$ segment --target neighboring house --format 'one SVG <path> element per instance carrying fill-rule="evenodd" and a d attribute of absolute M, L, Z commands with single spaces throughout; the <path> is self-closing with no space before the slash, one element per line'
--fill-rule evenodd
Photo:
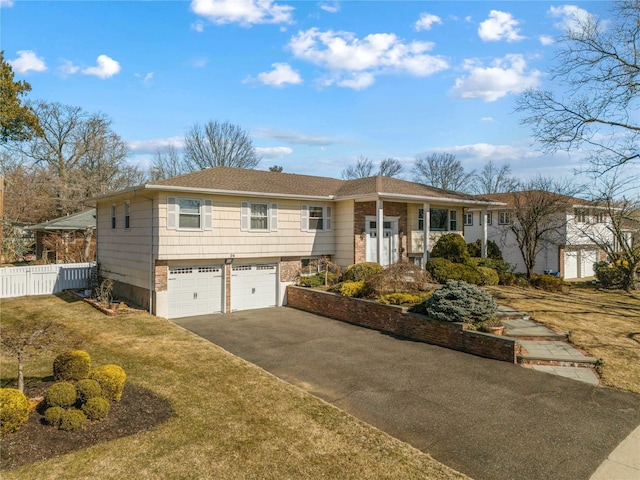
<path fill-rule="evenodd" d="M 573 197 L 542 192 L 556 197 L 559 201 L 557 211 L 549 221 L 555 226 L 551 235 L 547 235 L 545 240 L 540 243 L 534 269 L 535 273 L 555 273 L 567 279 L 582 278 L 594 276 L 593 264 L 605 258 L 605 253 L 594 243 L 593 239 L 613 241 L 612 233 L 606 228 L 610 220 L 606 213 L 606 209 L 593 202 Z M 516 192 L 499 194 L 483 195 L 484 198 L 504 203 L 504 206 L 493 206 L 488 208 L 484 218 L 482 210 L 471 208 L 466 210 L 464 216 L 464 236 L 468 243 L 482 238 L 483 220 L 486 217 L 487 239 L 495 242 L 501 249 L 504 260 L 515 267 L 515 272 L 526 273 L 525 265 L 511 226 L 515 218 L 514 209 L 514 202 L 525 203 L 528 192 Z"/>
<path fill-rule="evenodd" d="M 493 202 L 473 196 L 381 176 L 347 181 L 329 178 L 223 167 L 216 167 L 97 197 L 92 200 L 97 209 L 97 259 L 101 274 L 114 280 L 114 292 L 147 308 L 156 315 L 169 318 L 281 305 L 285 302 L 285 288 L 314 260 L 324 257 L 343 267 L 356 262 L 371 261 L 387 265 L 404 260 L 423 264 L 438 237 L 447 232 L 462 233 L 463 208 L 494 206 Z"/>
<path fill-rule="evenodd" d="M 84 211 L 26 227 L 26 230 L 34 233 L 36 238 L 36 260 L 44 260 L 48 263 L 71 263 L 93 261 L 95 257 L 95 239 L 94 232 L 96 228 L 96 210 L 92 208 Z"/>

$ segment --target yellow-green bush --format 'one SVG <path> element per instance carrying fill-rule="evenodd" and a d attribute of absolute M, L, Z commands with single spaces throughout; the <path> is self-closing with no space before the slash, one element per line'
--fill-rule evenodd
<path fill-rule="evenodd" d="M 565 284 L 562 278 L 551 275 L 531 275 L 529 282 L 532 287 L 552 292 L 563 292 Z"/>
<path fill-rule="evenodd" d="M 59 427 L 63 416 L 66 410 L 64 408 L 57 406 L 47 408 L 44 414 L 44 419 L 47 424 L 52 426 Z"/>
<path fill-rule="evenodd" d="M 68 410 L 65 410 L 61 417 L 59 429 L 66 431 L 75 431 L 80 429 L 86 424 L 87 418 L 85 414 L 81 411 L 77 409 L 72 409 Z"/>
<path fill-rule="evenodd" d="M 69 350 L 58 355 L 53 362 L 53 373 L 56 380 L 80 380 L 88 377 L 91 370 L 91 359 L 89 354 L 82 350 Z"/>
<path fill-rule="evenodd" d="M 104 419 L 107 415 L 110 409 L 110 403 L 106 398 L 99 396 L 88 399 L 82 407 L 82 411 L 86 416 L 89 420 L 96 421 L 100 421 Z"/>
<path fill-rule="evenodd" d="M 49 387 L 46 392 L 44 398 L 45 404 L 49 407 L 60 406 L 58 407 L 66 408 L 74 405 L 76 401 L 77 393 L 74 385 L 65 381 L 58 382 Z"/>
<path fill-rule="evenodd" d="M 90 375 L 90 378 L 97 381 L 100 385 L 102 389 L 102 395 L 109 400 L 116 401 L 120 401 L 122 396 L 126 379 L 126 373 L 119 365 L 103 365 L 93 369 Z"/>
<path fill-rule="evenodd" d="M 479 285 L 482 281 L 482 277 L 477 267 L 462 263 L 455 263 L 450 261 L 445 258 L 431 258 L 427 263 L 425 268 L 435 280 L 443 284 L 450 280 L 461 280 L 471 284 Z"/>
<path fill-rule="evenodd" d="M 431 294 L 420 294 L 398 293 L 391 293 L 389 294 L 382 295 L 376 298 L 378 303 L 386 305 L 414 305 L 422 302 L 426 300 Z"/>
<path fill-rule="evenodd" d="M 359 281 L 346 281 L 341 284 L 340 291 L 340 295 L 347 297 L 360 297 L 365 295 L 366 291 L 366 287 L 364 279 Z"/>
<path fill-rule="evenodd" d="M 492 268 L 480 266 L 477 269 L 481 276 L 481 285 L 498 285 L 499 281 L 499 275 L 497 271 Z"/>
<path fill-rule="evenodd" d="M 77 401 L 81 404 L 86 403 L 89 399 L 102 396 L 102 389 L 99 383 L 95 380 L 89 378 L 78 381 L 76 385 L 77 397 Z"/>
<path fill-rule="evenodd" d="M 347 266 L 343 274 L 343 279 L 346 283 L 347 281 L 356 282 L 366 280 L 375 274 L 383 270 L 383 267 L 379 264 L 375 262 L 363 262 L 355 264 Z"/>
<path fill-rule="evenodd" d="M 4 435 L 19 430 L 24 423 L 28 420 L 29 414 L 29 401 L 25 395 L 17 389 L 9 388 L 0 388 L 0 435 Z"/>

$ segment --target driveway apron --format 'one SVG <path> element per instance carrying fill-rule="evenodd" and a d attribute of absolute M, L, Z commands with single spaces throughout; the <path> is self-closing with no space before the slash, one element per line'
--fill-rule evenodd
<path fill-rule="evenodd" d="M 285 307 L 173 320 L 178 324 L 217 345 L 431 455 L 435 459 L 478 480 L 547 479 L 587 480 L 620 442 L 640 424 L 640 396 L 599 387 L 502 362 L 482 358 L 423 343 L 400 339 L 386 334 Z"/>

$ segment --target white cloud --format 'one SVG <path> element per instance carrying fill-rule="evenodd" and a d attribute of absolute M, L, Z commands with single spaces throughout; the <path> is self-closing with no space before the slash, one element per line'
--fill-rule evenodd
<path fill-rule="evenodd" d="M 105 79 L 113 76 L 120 72 L 121 68 L 119 63 L 106 55 L 99 55 L 97 58 L 97 66 L 87 68 L 82 70 L 82 74 L 96 76 L 102 79 Z"/>
<path fill-rule="evenodd" d="M 480 99 L 486 102 L 491 102 L 510 94 L 518 94 L 529 88 L 538 87 L 542 73 L 536 69 L 527 71 L 525 58 L 519 54 L 508 54 L 504 58 L 495 60 L 491 66 L 485 68 L 478 60 L 472 59 L 465 60 L 463 69 L 469 72 L 468 76 L 457 79 L 451 93 L 455 96 L 462 99 Z"/>
<path fill-rule="evenodd" d="M 279 87 L 289 84 L 302 84 L 302 79 L 297 71 L 293 70 L 287 63 L 272 63 L 273 70 L 269 72 L 263 72 L 257 75 L 257 79 L 264 84 Z"/>
<path fill-rule="evenodd" d="M 415 23 L 414 27 L 416 31 L 426 30 L 430 30 L 434 23 L 442 24 L 441 18 L 435 15 L 431 14 L 425 12 L 421 14 L 419 20 Z"/>
<path fill-rule="evenodd" d="M 149 85 L 154 76 L 154 72 L 149 72 L 144 75 L 137 73 L 133 75 L 137 78 L 141 78 L 144 85 Z"/>
<path fill-rule="evenodd" d="M 489 116 L 490 117 L 482 117 L 481 120 L 483 122 L 493 122 L 495 121 L 494 118 Z"/>
<path fill-rule="evenodd" d="M 540 42 L 543 46 L 549 46 L 555 43 L 555 42 L 554 38 L 548 35 L 540 35 L 538 38 Z"/>
<path fill-rule="evenodd" d="M 579 29 L 579 25 L 594 21 L 595 17 L 587 11 L 574 5 L 563 5 L 558 7 L 550 7 L 548 13 L 551 17 L 560 19 L 561 20 L 554 25 L 558 28 L 565 31 L 572 32 Z"/>
<path fill-rule="evenodd" d="M 173 137 L 145 140 L 137 140 L 129 141 L 128 144 L 129 149 L 135 154 L 152 154 L 156 152 L 156 150 L 163 147 L 172 146 L 178 149 L 182 149 L 184 146 L 184 136 L 175 136 Z"/>
<path fill-rule="evenodd" d="M 495 10 L 491 10 L 488 19 L 480 23 L 478 30 L 479 37 L 484 41 L 498 41 L 505 40 L 509 42 L 519 41 L 525 38 L 519 34 L 520 30 L 517 26 L 520 22 L 514 19 L 510 13 Z"/>
<path fill-rule="evenodd" d="M 18 73 L 39 72 L 43 72 L 47 70 L 47 67 L 42 57 L 38 57 L 34 51 L 30 50 L 17 50 L 18 57 L 13 60 L 6 60 L 12 66 L 14 71 Z"/>
<path fill-rule="evenodd" d="M 253 24 L 276 23 L 292 23 L 292 15 L 293 7 L 274 3 L 273 0 L 192 0 L 191 4 L 191 8 L 193 12 L 206 18 L 210 21 L 219 25 L 229 23 L 237 23 L 243 26 L 249 26 Z"/>
<path fill-rule="evenodd" d="M 419 42 L 403 43 L 396 35 L 387 33 L 371 34 L 359 40 L 352 32 L 319 31 L 316 27 L 305 31 L 301 31 L 291 39 L 288 45 L 294 56 L 330 70 L 329 78 L 323 81 L 324 85 L 336 85 L 358 89 L 365 88 L 373 83 L 376 75 L 387 73 L 406 73 L 416 76 L 427 76 L 450 67 L 444 57 L 425 54 L 435 46 L 432 42 Z"/>
<path fill-rule="evenodd" d="M 9 8 L 13 6 L 14 4 L 13 0 L 0 0 L 0 8 Z"/>
<path fill-rule="evenodd" d="M 67 60 L 62 60 L 62 64 L 58 68 L 59 73 L 63 76 L 67 76 L 76 74 L 80 69 L 80 67 L 75 65 L 71 61 Z"/>
<path fill-rule="evenodd" d="M 321 9 L 330 13 L 336 13 L 340 10 L 340 6 L 338 2 L 334 2 L 331 4 L 325 3 L 321 3 L 320 6 Z"/>
<path fill-rule="evenodd" d="M 292 144 L 299 144 L 313 146 L 328 146 L 337 142 L 327 137 L 300 133 L 296 132 L 275 130 L 268 128 L 263 128 L 252 134 L 254 136 L 261 138 L 269 138 Z"/>
<path fill-rule="evenodd" d="M 204 30 L 204 22 L 200 20 L 197 20 L 191 24 L 191 28 L 196 31 L 202 33 Z"/>
<path fill-rule="evenodd" d="M 294 152 L 290 147 L 255 147 L 256 153 L 261 156 L 265 159 L 272 159 L 281 158 Z"/>

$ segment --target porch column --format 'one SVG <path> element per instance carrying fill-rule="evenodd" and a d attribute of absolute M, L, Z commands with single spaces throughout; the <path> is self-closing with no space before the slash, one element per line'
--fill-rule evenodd
<path fill-rule="evenodd" d="M 488 218 L 487 213 L 487 209 L 483 208 L 481 212 L 482 226 L 481 250 L 481 258 L 487 258 L 487 247 L 488 227 L 487 223 Z"/>
<path fill-rule="evenodd" d="M 429 238 L 430 230 L 430 203 L 424 203 L 423 206 L 423 241 L 424 250 L 423 253 L 423 268 L 429 259 L 430 254 L 429 250 L 430 250 Z"/>
<path fill-rule="evenodd" d="M 384 209 L 383 202 L 379 197 L 376 201 L 376 209 L 377 221 L 376 225 L 377 237 L 377 260 L 379 264 L 383 265 L 383 254 L 384 246 L 383 248 L 384 236 Z"/>

